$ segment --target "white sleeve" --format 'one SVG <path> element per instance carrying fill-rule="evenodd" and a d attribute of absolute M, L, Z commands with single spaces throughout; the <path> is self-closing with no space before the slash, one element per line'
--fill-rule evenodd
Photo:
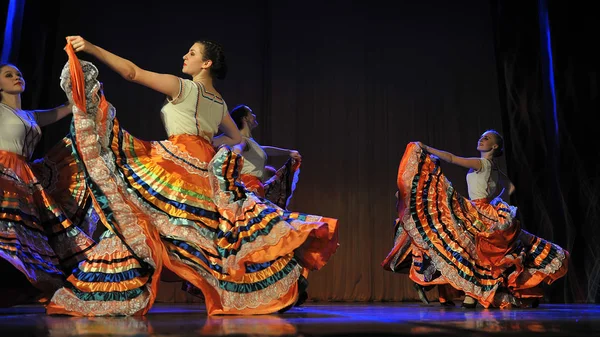
<path fill-rule="evenodd" d="M 179 78 L 179 92 L 176 97 L 170 98 L 169 96 L 168 101 L 171 103 L 175 105 L 180 103 L 184 101 L 195 88 L 193 81 L 186 79 Z"/>
<path fill-rule="evenodd" d="M 229 113 L 227 104 L 226 104 L 224 100 L 223 103 L 223 113 L 221 117 L 221 120 L 223 120 L 223 119 L 226 115 L 227 114 Z"/>
<path fill-rule="evenodd" d="M 483 158 L 480 159 L 481 163 L 481 168 L 476 172 L 479 173 L 490 172 L 491 170 L 492 165 L 490 161 L 490 160 Z"/>

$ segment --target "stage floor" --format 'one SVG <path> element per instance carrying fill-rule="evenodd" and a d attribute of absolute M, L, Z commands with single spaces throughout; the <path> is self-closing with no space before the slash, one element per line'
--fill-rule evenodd
<path fill-rule="evenodd" d="M 600 336 L 600 305 L 559 305 L 543 304 L 535 309 L 499 310 L 444 308 L 437 304 L 423 305 L 416 303 L 307 303 L 303 308 L 295 308 L 283 314 L 255 316 L 229 316 L 207 317 L 203 306 L 195 304 L 163 304 L 156 304 L 146 317 L 79 318 L 59 316 L 46 316 L 42 306 L 20 306 L 0 310 L 0 333 L 4 336 L 195 336 L 203 335 L 228 336 L 390 336 L 418 335 L 425 336 L 487 336 L 491 335 L 514 336 Z"/>

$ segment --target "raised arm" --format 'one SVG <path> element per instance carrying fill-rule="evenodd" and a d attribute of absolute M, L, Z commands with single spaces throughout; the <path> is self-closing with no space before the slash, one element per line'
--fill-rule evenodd
<path fill-rule="evenodd" d="M 132 62 L 126 59 L 116 55 L 106 50 L 87 41 L 80 36 L 68 36 L 66 39 L 73 47 L 76 52 L 83 51 L 95 57 L 100 61 L 108 66 L 124 78 L 129 81 L 140 84 L 154 90 L 164 94 L 172 98 L 176 97 L 179 93 L 180 87 L 179 78 L 173 75 L 157 73 L 140 68 Z"/>
<path fill-rule="evenodd" d="M 433 148 L 426 145 L 420 142 L 416 142 L 423 150 L 438 157 L 446 162 L 461 166 L 467 168 L 473 169 L 477 171 L 481 169 L 482 164 L 480 158 L 466 158 L 457 156 L 451 153 Z"/>
<path fill-rule="evenodd" d="M 45 126 L 53 123 L 58 121 L 72 113 L 72 104 L 68 103 L 52 109 L 46 110 L 38 110 L 34 111 L 37 121 L 38 125 Z"/>
<path fill-rule="evenodd" d="M 261 147 L 265 152 L 268 156 L 279 156 L 288 155 L 293 158 L 299 160 L 301 160 L 301 156 L 298 151 L 294 150 L 287 149 L 270 146 L 261 146 Z"/>

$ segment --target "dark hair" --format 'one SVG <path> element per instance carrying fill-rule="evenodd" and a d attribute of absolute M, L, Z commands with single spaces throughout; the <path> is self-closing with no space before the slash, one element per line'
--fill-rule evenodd
<path fill-rule="evenodd" d="M 213 41 L 207 40 L 199 40 L 195 42 L 204 45 L 203 61 L 212 60 L 212 65 L 210 68 L 210 72 L 211 76 L 217 79 L 224 79 L 226 76 L 228 70 L 224 53 L 223 49 L 221 45 Z"/>
<path fill-rule="evenodd" d="M 495 157 L 499 157 L 503 155 L 504 151 L 504 140 L 500 133 L 495 130 L 491 129 L 484 132 L 488 132 L 493 134 L 495 138 L 497 147 L 493 152 L 493 156 Z"/>
<path fill-rule="evenodd" d="M 241 130 L 244 127 L 243 122 L 243 118 L 247 116 L 252 113 L 252 111 L 248 106 L 244 105 L 239 105 L 237 106 L 231 110 L 230 114 L 237 127 Z"/>

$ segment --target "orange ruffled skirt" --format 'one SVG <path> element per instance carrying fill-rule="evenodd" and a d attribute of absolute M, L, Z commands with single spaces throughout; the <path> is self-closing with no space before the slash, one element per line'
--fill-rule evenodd
<path fill-rule="evenodd" d="M 521 229 L 518 221 L 514 219 L 516 208 L 499 199 L 491 200 L 468 200 L 457 193 L 441 171 L 438 159 L 425 153 L 413 142 L 407 146 L 398 171 L 399 207 L 399 217 L 396 221 L 394 246 L 382 264 L 385 269 L 397 272 L 408 270 L 410 279 L 423 286 L 436 285 L 449 285 L 476 299 L 485 307 L 494 306 L 499 307 L 524 306 L 527 298 L 534 298 L 543 296 L 539 287 L 542 282 L 549 284 L 566 274 L 568 266 L 568 252 L 556 245 Z"/>
<path fill-rule="evenodd" d="M 238 178 L 243 158 L 224 146 L 216 153 L 209 142 L 198 136 L 184 135 L 174 136 L 164 141 L 141 141 L 120 127 L 113 108 L 105 99 L 96 80 L 97 70 L 90 62 L 80 65 L 72 50 L 68 50 L 70 58 L 65 89 L 73 98 L 77 106 L 72 127 L 76 149 L 86 169 L 94 204 L 107 231 L 98 244 L 68 280 L 68 286 L 57 291 L 47 309 L 47 313 L 86 316 L 121 315 L 143 315 L 150 309 L 156 296 L 159 278 L 164 267 L 202 292 L 209 315 L 226 314 L 262 314 L 276 312 L 293 304 L 298 296 L 298 282 L 305 268 L 312 270 L 321 268 L 338 248 L 337 220 L 318 216 L 287 211 L 248 192 Z"/>
<path fill-rule="evenodd" d="M 12 152 L 0 151 L 0 257 L 3 261 L 2 267 L 3 283 L 2 292 L 3 303 L 18 304 L 16 298 L 20 295 L 20 289 L 24 289 L 23 280 L 16 271 L 20 272 L 38 291 L 42 298 L 48 298 L 59 288 L 63 286 L 66 277 L 94 246 L 94 241 L 90 238 L 95 229 L 97 217 L 90 205 L 90 200 L 82 169 L 73 155 L 71 140 L 66 138 L 50 150 L 48 155 L 34 163 L 30 163 L 23 157 Z"/>

